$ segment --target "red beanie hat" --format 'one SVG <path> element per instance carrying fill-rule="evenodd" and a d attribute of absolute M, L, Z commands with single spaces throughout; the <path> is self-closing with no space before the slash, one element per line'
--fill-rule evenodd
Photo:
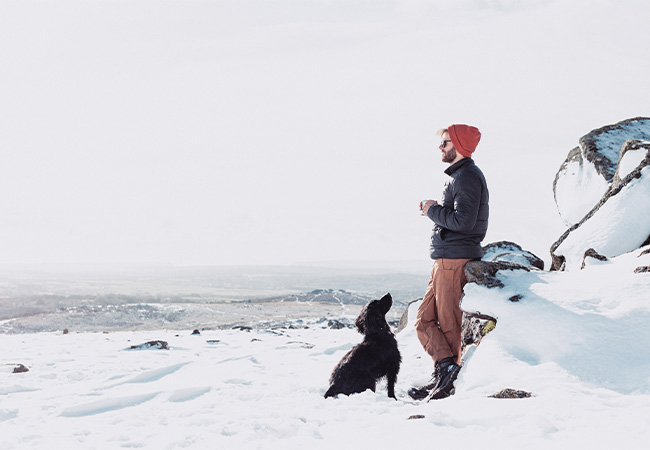
<path fill-rule="evenodd" d="M 448 127 L 448 133 L 455 148 L 462 156 L 471 157 L 479 142 L 481 137 L 480 131 L 475 127 L 462 124 L 453 124 Z"/>

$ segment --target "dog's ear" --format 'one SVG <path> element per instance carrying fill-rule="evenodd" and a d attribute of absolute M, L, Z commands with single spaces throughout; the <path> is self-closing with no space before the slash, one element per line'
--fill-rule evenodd
<path fill-rule="evenodd" d="M 385 333 L 389 328 L 385 318 L 385 313 L 379 305 L 374 305 L 377 307 L 372 308 L 372 312 L 368 314 L 365 319 L 366 335 L 377 333 Z"/>
<path fill-rule="evenodd" d="M 365 336 L 366 330 L 366 324 L 365 326 L 366 319 L 368 312 L 368 305 L 365 305 L 362 309 L 359 315 L 355 321 L 355 325 L 359 333 L 364 334 Z"/>

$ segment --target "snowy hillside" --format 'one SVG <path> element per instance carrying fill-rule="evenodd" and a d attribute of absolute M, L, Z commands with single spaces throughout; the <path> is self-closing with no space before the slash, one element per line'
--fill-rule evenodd
<path fill-rule="evenodd" d="M 387 398 L 383 383 L 376 392 L 324 400 L 330 371 L 345 352 L 362 339 L 351 329 L 334 330 L 317 321 L 296 323 L 296 327 L 259 330 L 215 330 L 192 336 L 191 330 L 102 333 L 52 333 L 1 335 L 0 396 L 0 449 L 89 448 L 191 448 L 252 449 L 411 448 L 435 441 L 436 447 L 520 449 L 529 448 L 647 449 L 650 411 L 650 332 L 649 273 L 633 273 L 636 267 L 650 265 L 650 254 L 640 250 L 575 272 L 499 272 L 504 289 L 467 285 L 463 308 L 497 315 L 497 328 L 486 336 L 460 374 L 455 397 L 430 403 L 414 403 L 405 393 L 410 386 L 426 380 L 433 368 L 418 342 L 411 324 L 397 335 L 403 360 L 396 390 L 397 401 Z M 524 390 L 533 395 L 525 399 L 497 399 L 488 397 L 505 388 Z M 165 340 L 170 349 L 133 350 L 129 347 L 153 340 Z M 29 368 L 27 373 L 11 373 L 19 363 Z M 517 303 L 507 300 L 515 294 L 523 296 Z"/>

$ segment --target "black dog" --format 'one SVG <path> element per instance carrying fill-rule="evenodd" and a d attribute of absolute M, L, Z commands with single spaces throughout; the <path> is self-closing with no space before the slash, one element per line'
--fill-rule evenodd
<path fill-rule="evenodd" d="M 387 377 L 387 389 L 389 397 L 395 398 L 394 388 L 401 362 L 401 357 L 396 340 L 386 321 L 385 316 L 392 306 L 392 298 L 390 294 L 386 294 L 382 299 L 372 301 L 363 308 L 355 322 L 358 331 L 365 336 L 363 341 L 348 352 L 335 367 L 330 378 L 330 386 L 325 394 L 325 398 L 342 394 L 349 395 L 353 393 L 359 393 L 369 389 L 375 392 L 377 380 Z"/>

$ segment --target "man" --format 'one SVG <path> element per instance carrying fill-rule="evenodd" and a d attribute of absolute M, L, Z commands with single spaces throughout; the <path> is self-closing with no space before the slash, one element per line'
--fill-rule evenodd
<path fill-rule="evenodd" d="M 444 172 L 450 177 L 445 186 L 441 203 L 429 199 L 421 204 L 422 214 L 430 218 L 434 223 L 431 241 L 431 257 L 434 261 L 431 278 L 417 315 L 415 326 L 418 337 L 424 349 L 433 359 L 435 366 L 432 380 L 425 386 L 410 389 L 408 393 L 413 399 L 441 399 L 454 394 L 454 382 L 460 370 L 462 313 L 460 303 L 464 286 L 467 282 L 464 271 L 466 263 L 473 259 L 480 259 L 483 255 L 481 243 L 487 231 L 489 210 L 489 195 L 484 175 L 474 162 L 472 155 L 482 135 L 476 127 L 456 123 L 438 132 L 442 139 L 440 146 L 442 161 L 450 165 Z"/>

